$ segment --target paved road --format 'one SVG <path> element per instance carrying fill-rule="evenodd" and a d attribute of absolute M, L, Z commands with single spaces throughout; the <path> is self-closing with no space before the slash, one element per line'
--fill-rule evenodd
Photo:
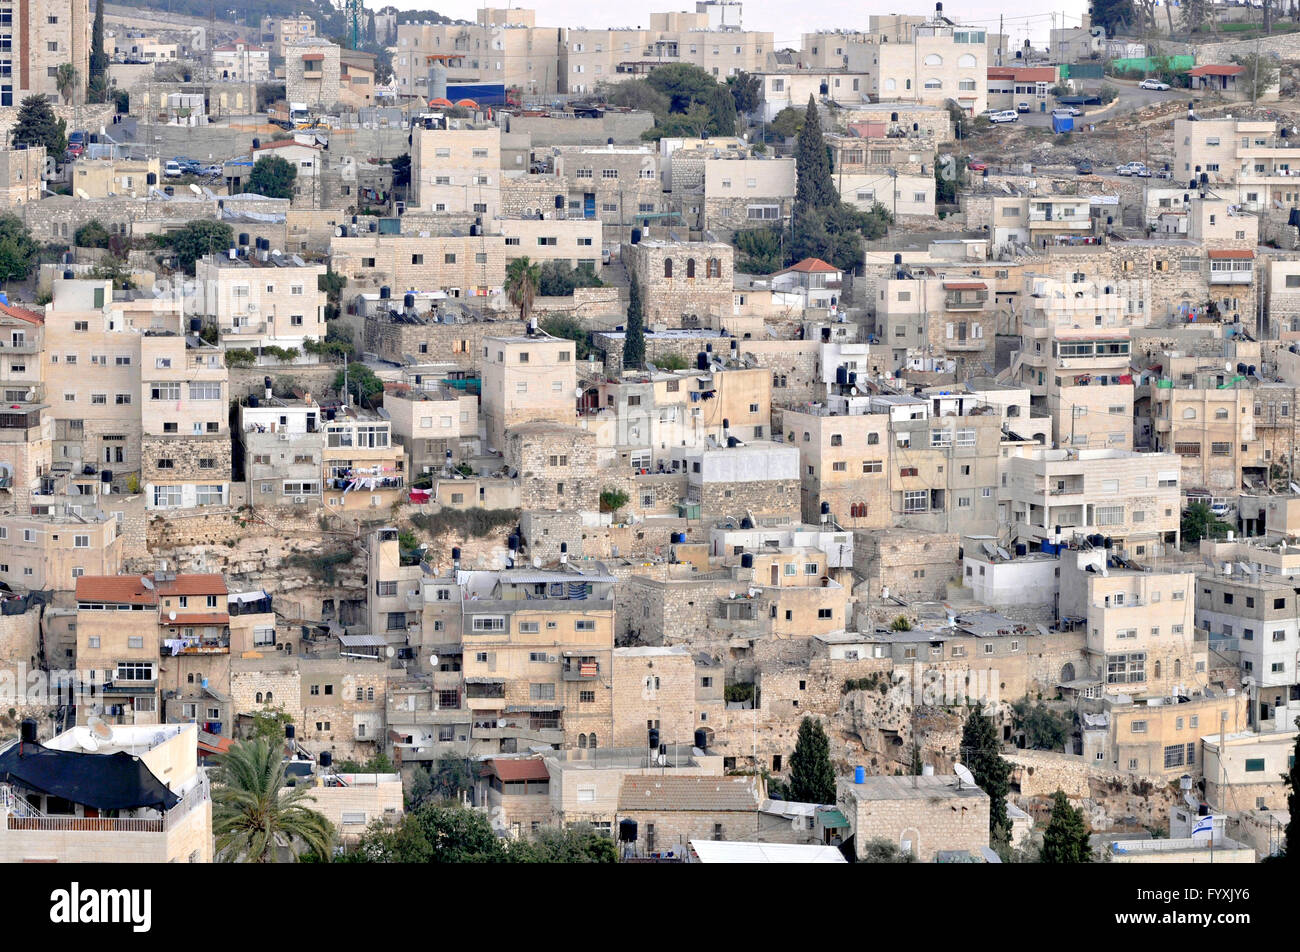
<path fill-rule="evenodd" d="M 1191 91 L 1174 89 L 1163 91 L 1155 91 L 1139 89 L 1137 84 L 1108 80 L 1119 92 L 1117 103 L 1109 108 L 1093 105 L 1084 108 L 1085 115 L 1075 118 L 1076 125 L 1089 122 L 1088 113 L 1095 113 L 1097 122 L 1108 120 L 1134 112 L 1153 103 L 1172 100 L 1189 101 L 1192 97 Z M 1052 103 L 1049 103 L 1045 112 L 1037 112 L 1020 116 L 1019 123 L 1029 126 L 1050 127 Z"/>

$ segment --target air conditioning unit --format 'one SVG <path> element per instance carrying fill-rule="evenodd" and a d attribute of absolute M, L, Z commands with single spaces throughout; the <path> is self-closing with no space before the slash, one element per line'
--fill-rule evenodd
<path fill-rule="evenodd" d="M 290 438 L 290 434 L 283 432 L 278 435 L 279 440 L 284 441 L 288 441 Z"/>
<path fill-rule="evenodd" d="M 558 663 L 558 656 L 554 655 L 548 655 L 548 663 Z"/>
<path fill-rule="evenodd" d="M 295 496 L 293 500 L 295 504 L 304 504 L 307 500 L 307 496 Z"/>

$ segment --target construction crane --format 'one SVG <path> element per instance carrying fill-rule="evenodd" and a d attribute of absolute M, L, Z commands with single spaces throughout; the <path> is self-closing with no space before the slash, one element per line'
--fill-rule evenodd
<path fill-rule="evenodd" d="M 344 0 L 345 27 L 350 47 L 353 51 L 359 49 L 363 41 L 364 21 L 364 0 Z"/>

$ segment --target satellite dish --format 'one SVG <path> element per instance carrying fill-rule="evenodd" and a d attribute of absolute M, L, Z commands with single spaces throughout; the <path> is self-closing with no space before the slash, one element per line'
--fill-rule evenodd
<path fill-rule="evenodd" d="M 93 733 L 87 733 L 80 741 L 82 747 L 87 751 L 94 752 L 98 750 L 99 744 Z"/>
<path fill-rule="evenodd" d="M 88 726 L 97 739 L 106 742 L 111 741 L 113 737 L 113 731 L 111 727 L 99 717 L 93 717 L 88 719 Z"/>
<path fill-rule="evenodd" d="M 390 658 L 394 657 L 395 653 L 395 648 L 391 645 L 386 648 L 386 657 Z"/>
<path fill-rule="evenodd" d="M 202 191 L 197 184 L 191 183 L 189 187 L 195 195 L 201 195 Z"/>
<path fill-rule="evenodd" d="M 503 729 L 505 726 L 504 720 L 497 720 L 496 725 L 498 729 Z"/>
<path fill-rule="evenodd" d="M 534 568 L 541 568 L 541 559 L 540 555 L 534 555 L 533 560 L 532 559 Z"/>
<path fill-rule="evenodd" d="M 971 772 L 962 764 L 959 763 L 954 765 L 954 771 L 959 781 L 959 786 L 964 784 L 974 787 L 978 786 Z"/>
<path fill-rule="evenodd" d="M 90 197 L 86 191 L 81 188 L 76 188 L 76 195 L 84 201 L 89 201 Z"/>
<path fill-rule="evenodd" d="M 436 668 L 439 662 L 439 657 L 435 654 L 431 655 L 429 660 L 431 666 Z"/>
<path fill-rule="evenodd" d="M 142 576 L 141 579 L 142 586 L 147 590 L 154 590 L 154 585 L 150 578 L 146 576 Z"/>
<path fill-rule="evenodd" d="M 170 621 L 175 621 L 177 617 L 177 613 L 174 611 L 170 611 L 168 615 Z"/>

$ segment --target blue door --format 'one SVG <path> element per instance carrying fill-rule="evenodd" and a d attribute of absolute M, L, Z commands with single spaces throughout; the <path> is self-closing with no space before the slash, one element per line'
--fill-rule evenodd
<path fill-rule="evenodd" d="M 594 219 L 596 216 L 595 199 L 596 199 L 595 193 L 584 193 L 584 219 Z"/>

